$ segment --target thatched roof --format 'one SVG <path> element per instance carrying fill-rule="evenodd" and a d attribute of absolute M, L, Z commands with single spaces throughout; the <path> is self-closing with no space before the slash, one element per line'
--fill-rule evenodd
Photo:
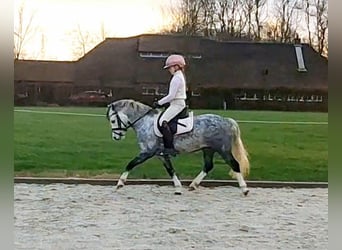
<path fill-rule="evenodd" d="M 188 63 L 186 74 L 188 82 L 194 87 L 209 88 L 213 87 L 230 88 L 271 89 L 281 88 L 300 89 L 313 89 L 328 90 L 328 63 L 326 58 L 322 57 L 307 44 L 301 44 L 307 72 L 296 71 L 298 67 L 294 44 L 246 42 L 237 41 L 223 42 L 197 37 L 191 37 L 167 35 L 143 35 L 128 38 L 108 38 L 97 46 L 76 62 L 36 61 L 15 61 L 15 80 L 62 82 L 72 81 L 77 85 L 88 85 L 92 82 L 96 85 L 117 87 L 122 86 L 135 86 L 142 83 L 147 84 L 158 84 L 168 82 L 170 77 L 167 71 L 162 69 L 166 57 L 144 57 L 140 54 L 144 52 L 169 54 L 174 53 L 181 53 L 185 55 Z"/>
<path fill-rule="evenodd" d="M 24 60 L 14 60 L 14 81 L 26 81 L 49 82 L 73 82 L 73 75 L 74 71 L 75 63 L 71 62 L 57 61 L 46 61 Z"/>
<path fill-rule="evenodd" d="M 138 52 L 158 52 L 177 53 L 186 54 L 184 53 L 190 54 L 188 53 L 196 54 L 200 53 L 200 44 L 201 38 L 197 37 L 178 36 L 156 35 L 141 35 L 138 40 Z"/>

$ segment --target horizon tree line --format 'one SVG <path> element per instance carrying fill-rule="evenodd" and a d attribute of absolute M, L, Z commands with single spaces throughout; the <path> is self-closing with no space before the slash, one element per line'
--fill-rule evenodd
<path fill-rule="evenodd" d="M 298 39 L 310 45 L 322 56 L 328 57 L 328 0 L 171 0 L 170 7 L 160 7 L 162 14 L 171 18 L 171 22 L 160 31 L 161 34 L 182 34 L 188 36 L 198 35 L 221 41 L 235 40 L 262 41 L 286 43 L 290 43 Z M 35 13 L 26 13 L 24 2 L 18 9 L 15 17 L 14 38 L 14 59 L 27 59 L 25 46 L 30 39 L 37 35 L 41 37 L 41 50 L 36 59 L 45 55 L 45 45 L 47 38 L 41 30 L 40 32 L 35 21 Z M 101 23 L 99 31 L 95 33 L 81 28 L 80 24 L 66 32 L 72 40 L 73 48 L 72 52 L 74 59 L 78 59 L 103 40 L 109 35 L 105 28 L 105 24 Z"/>

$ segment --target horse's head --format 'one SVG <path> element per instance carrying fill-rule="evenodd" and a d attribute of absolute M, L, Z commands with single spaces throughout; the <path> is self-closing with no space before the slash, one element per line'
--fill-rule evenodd
<path fill-rule="evenodd" d="M 113 140 L 119 140 L 124 138 L 128 128 L 132 127 L 134 129 L 142 125 L 138 122 L 148 114 L 155 110 L 148 106 L 130 99 L 123 99 L 114 102 L 108 105 L 107 114 L 107 118 L 111 125 L 112 132 L 112 136 Z"/>
<path fill-rule="evenodd" d="M 109 121 L 111 126 L 112 134 L 112 139 L 115 140 L 120 140 L 125 138 L 126 133 L 129 126 L 129 120 L 126 114 L 121 111 L 122 110 L 117 110 L 114 104 L 113 103 L 109 105 L 108 104 L 107 114 L 107 118 Z"/>

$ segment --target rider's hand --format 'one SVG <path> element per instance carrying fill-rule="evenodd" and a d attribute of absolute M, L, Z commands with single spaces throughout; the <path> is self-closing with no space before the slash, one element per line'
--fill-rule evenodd
<path fill-rule="evenodd" d="M 153 108 L 159 108 L 162 106 L 160 105 L 159 105 L 157 101 L 154 101 L 152 105 Z"/>

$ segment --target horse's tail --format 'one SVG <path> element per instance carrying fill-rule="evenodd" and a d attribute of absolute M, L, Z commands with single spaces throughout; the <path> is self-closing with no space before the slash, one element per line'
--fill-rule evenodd
<path fill-rule="evenodd" d="M 248 157 L 248 153 L 244 146 L 244 145 L 241 139 L 241 135 L 240 130 L 238 125 L 235 121 L 232 127 L 233 128 L 232 141 L 232 147 L 231 151 L 233 156 L 238 163 L 239 163 L 240 169 L 241 174 L 245 177 L 247 177 L 249 173 L 250 167 L 250 165 Z M 236 178 L 234 171 L 231 170 L 229 174 L 234 178 Z"/>

